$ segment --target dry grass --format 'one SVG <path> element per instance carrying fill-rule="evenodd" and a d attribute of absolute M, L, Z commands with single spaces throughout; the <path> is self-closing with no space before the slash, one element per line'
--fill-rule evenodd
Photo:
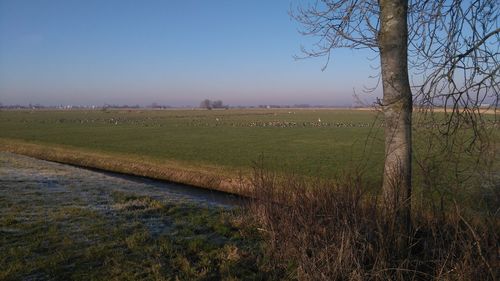
<path fill-rule="evenodd" d="M 171 161 L 164 161 L 160 162 L 149 159 L 142 159 L 136 156 L 105 153 L 98 152 L 57 145 L 52 146 L 45 144 L 42 145 L 24 142 L 19 140 L 0 139 L 0 151 L 5 151 L 28 156 L 40 159 L 74 165 L 77 166 L 145 177 L 154 179 L 170 181 L 199 187 L 222 191 L 230 193 L 239 194 L 241 190 L 235 188 L 242 185 L 245 181 L 242 177 L 238 178 L 233 178 L 219 168 L 215 167 L 197 167 Z"/>
<path fill-rule="evenodd" d="M 308 183 L 292 177 L 283 179 L 261 170 L 256 170 L 254 181 L 254 197 L 260 198 L 248 205 L 251 223 L 258 227 L 265 238 L 267 254 L 270 258 L 270 264 L 275 270 L 289 272 L 289 279 L 294 280 L 496 280 L 499 276 L 499 238 L 500 224 L 497 217 L 489 216 L 472 218 L 467 218 L 458 206 L 453 210 L 435 214 L 423 209 L 412 211 L 412 228 L 409 235 L 405 236 L 389 221 L 383 216 L 376 197 L 364 192 L 365 188 L 357 177 L 346 177 L 337 184 L 325 182 Z"/>

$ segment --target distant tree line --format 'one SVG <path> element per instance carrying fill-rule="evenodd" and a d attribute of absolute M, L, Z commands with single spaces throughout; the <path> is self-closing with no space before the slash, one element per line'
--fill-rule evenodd
<path fill-rule="evenodd" d="M 218 100 L 212 101 L 208 99 L 204 99 L 200 104 L 200 108 L 209 109 L 207 110 L 216 109 L 224 108 L 227 109 L 228 107 L 228 106 L 224 104 L 222 100 Z"/>

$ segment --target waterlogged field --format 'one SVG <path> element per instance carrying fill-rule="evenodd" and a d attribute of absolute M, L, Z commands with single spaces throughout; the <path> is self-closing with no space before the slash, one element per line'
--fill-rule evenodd
<path fill-rule="evenodd" d="M 26 142 L 89 150 L 105 154 L 116 154 L 134 156 L 153 161 L 172 161 L 181 167 L 218 168 L 234 175 L 240 173 L 249 174 L 256 160 L 263 158 L 266 168 L 274 171 L 292 173 L 307 176 L 333 177 L 339 174 L 341 170 L 356 167 L 364 171 L 369 179 L 379 182 L 383 156 L 382 130 L 374 112 L 357 110 L 284 109 L 268 110 L 104 110 L 86 111 L 82 110 L 64 111 L 0 111 L 0 139 L 19 140 Z"/>

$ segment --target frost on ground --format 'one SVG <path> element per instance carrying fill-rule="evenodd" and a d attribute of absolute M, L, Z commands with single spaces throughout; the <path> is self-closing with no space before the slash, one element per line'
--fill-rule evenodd
<path fill-rule="evenodd" d="M 228 276 L 244 276 L 255 277 L 258 272 L 255 261 L 250 260 L 256 256 L 248 253 L 254 249 L 256 244 L 249 244 L 242 236 L 231 213 L 237 200 L 220 193 L 180 185 L 93 171 L 13 154 L 0 152 L 0 253 L 0 280 L 95 279 L 176 279 L 186 280 L 207 279 L 223 279 Z"/>

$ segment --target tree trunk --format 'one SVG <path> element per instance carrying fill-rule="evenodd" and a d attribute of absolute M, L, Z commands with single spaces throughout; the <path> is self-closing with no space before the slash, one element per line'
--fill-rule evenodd
<path fill-rule="evenodd" d="M 380 0 L 380 21 L 381 25 L 378 40 L 380 52 L 383 87 L 383 107 L 385 123 L 385 158 L 383 184 L 382 190 L 385 209 L 390 219 L 404 231 L 408 231 L 411 224 L 410 215 L 411 207 L 410 203 L 412 168 L 411 160 L 412 150 L 411 122 L 412 114 L 412 96 L 408 76 L 407 53 L 408 36 L 407 21 L 407 11 L 408 5 L 407 0 Z"/>

